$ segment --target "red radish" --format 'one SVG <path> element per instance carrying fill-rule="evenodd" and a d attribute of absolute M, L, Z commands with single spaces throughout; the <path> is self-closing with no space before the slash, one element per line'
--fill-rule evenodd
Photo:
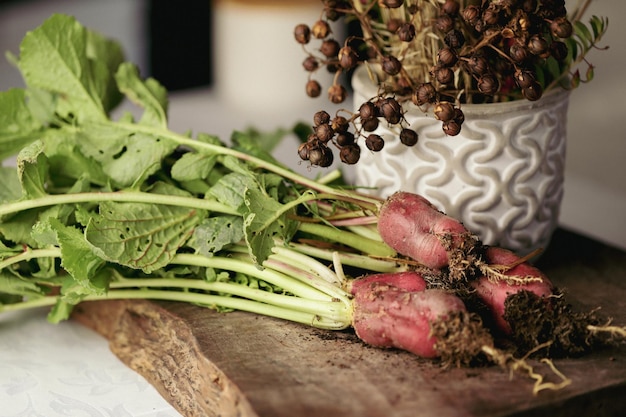
<path fill-rule="evenodd" d="M 496 247 L 491 247 L 486 250 L 487 263 L 492 267 L 516 265 L 502 272 L 503 277 L 498 278 L 483 276 L 472 283 L 477 295 L 489 308 L 493 315 L 497 328 L 507 334 L 511 334 L 511 328 L 504 318 L 505 308 L 505 302 L 508 297 L 523 290 L 529 291 L 540 297 L 547 297 L 553 294 L 553 285 L 545 274 L 535 267 L 526 262 L 521 262 L 521 258 L 509 250 Z M 506 277 L 515 278 L 518 283 L 507 282 Z"/>
<path fill-rule="evenodd" d="M 383 241 L 399 253 L 409 257 L 430 268 L 437 269 L 445 267 L 448 263 L 448 253 L 441 240 L 445 236 L 452 236 L 454 244 L 458 244 L 457 237 L 469 234 L 468 230 L 457 220 L 442 213 L 425 198 L 416 194 L 405 192 L 397 192 L 388 198 L 383 205 L 379 213 L 378 229 Z"/>
<path fill-rule="evenodd" d="M 351 281 L 349 291 L 353 294 L 355 294 L 361 290 L 361 288 L 371 285 L 373 283 L 386 284 L 407 291 L 418 292 L 426 289 L 426 282 L 422 276 L 422 275 L 414 271 L 406 271 L 402 272 L 373 274 Z"/>
<path fill-rule="evenodd" d="M 433 358 L 439 356 L 435 348 L 436 339 L 431 336 L 431 323 L 444 318 L 449 314 L 459 311 L 466 311 L 464 304 L 457 296 L 439 289 L 428 289 L 417 292 L 408 291 L 374 281 L 368 284 L 356 287 L 354 302 L 353 326 L 360 339 L 369 344 L 380 347 L 393 347 L 403 349 L 425 358 Z"/>

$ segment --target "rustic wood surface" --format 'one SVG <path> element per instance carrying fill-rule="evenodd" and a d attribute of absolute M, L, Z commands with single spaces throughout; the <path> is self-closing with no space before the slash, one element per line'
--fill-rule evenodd
<path fill-rule="evenodd" d="M 585 357 L 556 361 L 557 368 L 573 380 L 570 385 L 559 391 L 546 390 L 532 396 L 532 380 L 518 374 L 512 375 L 496 367 L 473 369 L 442 369 L 436 361 L 423 360 L 405 352 L 372 348 L 359 342 L 351 331 L 336 332 L 319 330 L 270 318 L 239 312 L 224 314 L 186 304 L 139 301 L 109 301 L 80 304 L 73 317 L 108 338 L 112 351 L 127 364 L 145 377 L 185 416 L 300 416 L 374 417 L 467 416 L 493 417 L 550 416 L 626 416 L 626 346 L 603 349 Z M 559 230 L 538 264 L 567 295 L 577 308 L 589 309 L 601 306 L 603 313 L 614 318 L 615 324 L 626 324 L 626 253 L 603 245 L 567 231 Z"/>

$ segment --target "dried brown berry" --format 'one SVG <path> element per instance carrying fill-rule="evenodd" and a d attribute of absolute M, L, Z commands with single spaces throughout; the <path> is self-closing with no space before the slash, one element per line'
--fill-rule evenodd
<path fill-rule="evenodd" d="M 366 119 L 373 118 L 377 117 L 377 112 L 376 105 L 369 101 L 364 103 L 359 107 L 359 108 L 358 112 L 361 119 Z"/>
<path fill-rule="evenodd" d="M 399 137 L 401 142 L 406 146 L 414 146 L 418 141 L 418 134 L 414 130 L 407 128 L 403 128 L 400 133 Z"/>
<path fill-rule="evenodd" d="M 545 38 L 538 34 L 534 34 L 536 35 L 532 35 L 528 42 L 528 49 L 531 53 L 535 55 L 542 56 L 549 54 L 549 45 Z"/>
<path fill-rule="evenodd" d="M 444 101 L 437 103 L 434 109 L 434 115 L 436 119 L 443 121 L 448 121 L 453 119 L 455 115 L 455 109 L 452 103 Z"/>
<path fill-rule="evenodd" d="M 450 15 L 444 14 L 438 17 L 435 22 L 435 28 L 441 32 L 443 33 L 447 33 L 453 29 L 454 27 L 454 20 Z"/>
<path fill-rule="evenodd" d="M 498 80 L 496 76 L 492 74 L 488 73 L 489 74 L 483 74 L 477 81 L 477 86 L 478 90 L 482 93 L 490 96 L 494 95 L 499 91 L 500 85 Z"/>
<path fill-rule="evenodd" d="M 396 18 L 390 18 L 387 22 L 386 26 L 388 31 L 395 34 L 398 30 L 402 24 L 404 22 L 400 19 Z"/>
<path fill-rule="evenodd" d="M 509 55 L 512 60 L 517 63 L 522 63 L 528 59 L 530 53 L 527 48 L 523 45 L 515 41 L 510 47 L 509 51 Z"/>
<path fill-rule="evenodd" d="M 335 116 L 331 121 L 331 126 L 335 132 L 340 133 L 346 133 L 349 127 L 349 122 L 345 117 L 341 116 Z"/>
<path fill-rule="evenodd" d="M 446 0 L 444 4 L 441 7 L 442 14 L 443 13 L 452 16 L 456 16 L 458 13 L 460 9 L 460 5 L 458 1 L 456 0 Z"/>
<path fill-rule="evenodd" d="M 522 94 L 526 99 L 530 101 L 534 101 L 538 100 L 542 97 L 543 93 L 543 90 L 541 86 L 538 82 L 534 82 L 529 86 L 525 88 L 522 89 Z"/>
<path fill-rule="evenodd" d="M 331 32 L 331 30 L 330 26 L 326 21 L 322 20 L 317 20 L 319 21 L 315 22 L 311 29 L 311 32 L 314 37 L 318 39 L 323 39 L 327 37 Z"/>
<path fill-rule="evenodd" d="M 376 134 L 372 134 L 368 135 L 365 141 L 366 147 L 370 150 L 374 152 L 378 152 L 382 150 L 384 146 L 384 140 L 380 135 Z"/>
<path fill-rule="evenodd" d="M 312 165 L 316 165 L 322 167 L 327 167 L 333 164 L 334 156 L 332 150 L 327 146 L 323 144 L 319 144 L 318 146 L 311 146 L 309 152 L 309 161 Z"/>
<path fill-rule="evenodd" d="M 436 67 L 434 71 L 434 75 L 437 81 L 442 84 L 450 84 L 454 82 L 454 72 L 451 68 L 447 67 Z"/>
<path fill-rule="evenodd" d="M 459 134 L 461 130 L 461 124 L 460 124 L 454 119 L 447 121 L 442 124 L 442 128 L 445 134 L 449 136 L 455 136 Z"/>
<path fill-rule="evenodd" d="M 360 118 L 362 129 L 367 132 L 372 132 L 374 131 L 378 128 L 380 120 L 376 117 L 372 117 L 368 118 Z"/>
<path fill-rule="evenodd" d="M 536 80 L 534 73 L 528 70 L 517 69 L 514 75 L 514 78 L 517 84 L 521 88 L 527 88 L 537 81 Z"/>
<path fill-rule="evenodd" d="M 343 133 L 339 133 L 335 138 L 335 143 L 339 146 L 341 147 L 349 145 L 354 143 L 355 141 L 355 137 L 353 133 L 348 131 Z"/>
<path fill-rule="evenodd" d="M 315 126 L 314 131 L 315 134 L 321 143 L 326 143 L 332 139 L 334 135 L 334 132 L 329 124 L 322 124 Z"/>
<path fill-rule="evenodd" d="M 550 29 L 553 35 L 558 38 L 568 38 L 572 36 L 573 31 L 573 27 L 570 21 L 565 17 L 558 17 L 552 21 L 550 25 Z"/>
<path fill-rule="evenodd" d="M 395 124 L 399 123 L 402 119 L 403 114 L 402 112 L 402 108 L 398 101 L 391 97 L 387 97 L 389 98 L 382 99 L 379 106 L 382 117 L 384 117 L 387 122 L 391 124 Z"/>
<path fill-rule="evenodd" d="M 348 46 L 344 46 L 339 50 L 338 55 L 339 65 L 344 69 L 348 70 L 354 68 L 358 64 L 359 60 L 357 54 L 352 47 Z"/>
<path fill-rule="evenodd" d="M 309 152 L 310 144 L 306 142 L 301 144 L 300 144 L 298 148 L 298 153 L 299 157 L 303 160 L 308 160 L 309 158 Z"/>
<path fill-rule="evenodd" d="M 309 80 L 306 85 L 306 92 L 307 96 L 314 98 L 319 97 L 321 93 L 321 85 L 315 80 Z"/>
<path fill-rule="evenodd" d="M 500 9 L 492 3 L 482 12 L 482 20 L 485 25 L 490 26 L 498 24 L 500 17 Z"/>
<path fill-rule="evenodd" d="M 412 101 L 415 105 L 420 106 L 427 104 L 431 104 L 435 102 L 437 95 L 436 89 L 434 87 L 431 83 L 422 83 L 416 90 L 412 96 Z"/>
<path fill-rule="evenodd" d="M 402 65 L 400 61 L 394 56 L 389 55 L 383 57 L 381 62 L 382 68 L 384 72 L 390 75 L 396 75 L 402 70 Z"/>
<path fill-rule="evenodd" d="M 316 112 L 313 117 L 314 125 L 317 126 L 324 124 L 328 124 L 330 121 L 330 117 L 329 113 L 323 110 Z"/>
<path fill-rule="evenodd" d="M 311 33 L 309 26 L 305 24 L 298 24 L 294 29 L 294 37 L 297 42 L 301 44 L 305 44 L 309 43 L 310 39 Z"/>
<path fill-rule="evenodd" d="M 565 42 L 559 41 L 553 41 L 550 45 L 550 52 L 551 56 L 555 58 L 558 61 L 562 61 L 567 57 L 568 53 L 568 48 Z"/>
<path fill-rule="evenodd" d="M 465 38 L 461 31 L 453 29 L 447 33 L 444 38 L 444 41 L 449 47 L 457 49 L 461 47 L 465 42 Z"/>
<path fill-rule="evenodd" d="M 353 143 L 342 147 L 340 150 L 340 159 L 342 162 L 350 165 L 355 164 L 359 161 L 361 149 L 357 144 Z"/>
<path fill-rule="evenodd" d="M 466 64 L 469 71 L 475 75 L 482 75 L 489 72 L 490 68 L 489 63 L 485 57 L 477 55 L 473 55 L 467 59 Z"/>
<path fill-rule="evenodd" d="M 328 92 L 328 98 L 332 103 L 337 104 L 344 102 L 348 94 L 346 88 L 339 84 L 334 84 L 329 87 Z"/>
<path fill-rule="evenodd" d="M 317 59 L 313 56 L 308 56 L 303 62 L 302 64 L 305 70 L 309 72 L 312 72 L 318 69 L 319 65 L 319 63 Z"/>
<path fill-rule="evenodd" d="M 481 17 L 481 13 L 479 7 L 475 5 L 470 5 L 466 7 L 465 7 L 462 13 L 462 16 L 465 21 L 472 26 L 476 24 L 476 23 L 480 18 Z"/>
<path fill-rule="evenodd" d="M 410 42 L 415 38 L 416 32 L 414 25 L 408 22 L 405 22 L 400 26 L 396 32 L 397 35 L 401 41 L 406 42 Z"/>
<path fill-rule="evenodd" d="M 322 42 L 322 43 L 319 50 L 325 56 L 329 58 L 336 57 L 337 57 L 340 47 L 339 43 L 336 40 L 332 39 L 327 39 Z"/>
<path fill-rule="evenodd" d="M 438 52 L 438 64 L 442 66 L 451 67 L 455 65 L 458 60 L 458 56 L 455 50 L 449 47 L 442 47 Z"/>

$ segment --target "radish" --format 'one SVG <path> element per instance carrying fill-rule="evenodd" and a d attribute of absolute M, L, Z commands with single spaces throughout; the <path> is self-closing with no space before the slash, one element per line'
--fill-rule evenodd
<path fill-rule="evenodd" d="M 353 326 L 359 338 L 370 345 L 381 347 L 393 347 L 403 349 L 425 358 L 432 358 L 440 356 L 435 348 L 436 340 L 431 334 L 430 326 L 434 321 L 443 319 L 452 312 L 467 311 L 461 299 L 450 293 L 436 289 L 417 291 L 408 291 L 376 281 L 370 281 L 363 285 L 354 287 L 353 314 Z"/>
<path fill-rule="evenodd" d="M 540 297 L 549 297 L 553 292 L 553 286 L 549 279 L 538 269 L 525 262 L 511 251 L 496 247 L 491 247 L 486 250 L 487 263 L 492 270 L 503 270 L 494 277 L 494 273 L 480 277 L 471 283 L 481 301 L 487 305 L 493 315 L 493 319 L 497 328 L 506 334 L 511 334 L 511 328 L 505 319 L 505 302 L 509 296 L 521 291 L 529 291 Z"/>
<path fill-rule="evenodd" d="M 400 254 L 407 256 L 429 268 L 438 269 L 449 266 L 450 253 L 459 250 L 467 252 L 472 250 L 475 239 L 461 222 L 440 212 L 435 206 L 422 196 L 407 192 L 396 192 L 386 200 L 379 211 L 378 230 L 383 240 Z"/>

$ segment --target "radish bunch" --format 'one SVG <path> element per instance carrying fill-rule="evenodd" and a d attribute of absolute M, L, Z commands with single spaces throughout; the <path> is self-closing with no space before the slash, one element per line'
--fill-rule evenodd
<path fill-rule="evenodd" d="M 588 351 L 593 345 L 607 340 L 601 334 L 624 337 L 623 328 L 602 325 L 595 313 L 575 313 L 546 275 L 526 260 L 503 248 L 485 246 L 458 221 L 440 212 L 425 198 L 412 193 L 397 192 L 386 200 L 379 211 L 378 230 L 384 241 L 400 254 L 407 257 L 417 265 L 415 272 L 371 275 L 353 282 L 351 290 L 354 295 L 353 327 L 361 339 L 373 345 L 400 348 L 428 358 L 438 357 L 448 363 L 467 365 L 486 361 L 525 371 L 532 376 L 532 369 L 523 359 L 515 359 L 514 354 L 525 356 L 534 353 L 547 357 L 574 356 Z M 499 345 L 514 346 L 515 350 L 499 348 Z M 538 381 L 536 389 L 546 388 L 542 381 Z"/>

